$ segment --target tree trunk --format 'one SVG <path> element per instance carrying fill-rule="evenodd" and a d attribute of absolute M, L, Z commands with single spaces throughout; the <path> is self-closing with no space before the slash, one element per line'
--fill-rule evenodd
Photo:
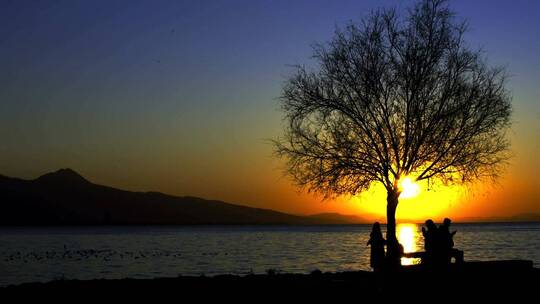
<path fill-rule="evenodd" d="M 390 266 L 399 266 L 402 252 L 402 248 L 397 239 L 396 234 L 396 220 L 395 215 L 398 204 L 399 191 L 395 188 L 387 190 L 387 231 L 386 235 L 387 239 L 387 256 L 388 262 Z"/>

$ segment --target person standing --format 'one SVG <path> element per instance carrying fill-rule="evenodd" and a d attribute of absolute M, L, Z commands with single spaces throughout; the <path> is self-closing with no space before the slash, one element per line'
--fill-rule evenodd
<path fill-rule="evenodd" d="M 379 222 L 374 222 L 371 233 L 370 238 L 367 243 L 367 246 L 371 245 L 370 265 L 376 272 L 380 271 L 383 267 L 385 262 L 385 252 L 384 248 L 386 241 L 383 236 L 381 230 Z"/>
<path fill-rule="evenodd" d="M 438 229 L 433 220 L 429 219 L 425 221 L 426 227 L 422 227 L 422 233 L 424 238 L 424 242 L 425 256 L 423 260 L 424 263 L 432 263 L 436 258 L 437 248 L 439 243 L 437 238 L 438 234 Z"/>

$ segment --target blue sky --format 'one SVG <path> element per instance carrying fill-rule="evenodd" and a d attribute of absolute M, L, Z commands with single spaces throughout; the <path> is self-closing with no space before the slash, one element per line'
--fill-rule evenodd
<path fill-rule="evenodd" d="M 311 43 L 329 41 L 337 25 L 343 27 L 349 20 L 358 21 L 372 10 L 382 6 L 405 9 L 412 1 L 10 1 L 2 0 L 0 4 L 0 150 L 0 174 L 30 178 L 61 167 L 71 167 L 94 181 L 133 190 L 154 190 L 181 195 L 197 195 L 299 213 L 344 210 L 329 204 L 312 207 L 313 198 L 297 193 L 286 178 L 281 177 L 280 166 L 266 140 L 280 134 L 281 120 L 277 99 L 290 64 L 310 64 Z M 538 159 L 540 131 L 540 1 L 458 1 L 448 2 L 459 17 L 468 19 L 471 29 L 467 37 L 471 46 L 484 48 L 490 64 L 506 66 L 511 76 L 509 87 L 514 97 L 515 121 L 511 136 L 516 156 L 509 171 L 513 180 L 518 175 L 527 180 L 533 179 L 540 164 Z"/>

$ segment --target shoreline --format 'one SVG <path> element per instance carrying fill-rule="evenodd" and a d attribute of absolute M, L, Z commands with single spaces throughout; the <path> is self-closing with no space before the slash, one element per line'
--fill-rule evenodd
<path fill-rule="evenodd" d="M 405 266 L 398 270 L 390 273 L 376 273 L 368 271 L 337 272 L 335 273 L 315 271 L 309 274 L 301 274 L 272 272 L 263 274 L 200 276 L 182 276 L 167 278 L 139 279 L 128 279 L 60 280 L 43 283 L 25 283 L 0 287 L 0 295 L 32 295 L 41 294 L 56 295 L 95 292 L 99 294 L 120 295 L 127 293 L 131 295 L 162 294 L 203 294 L 248 292 L 257 294 L 288 293 L 295 295 L 326 296 L 337 293 L 344 295 L 355 293 L 368 293 L 374 295 L 384 295 L 419 290 L 424 293 L 437 294 L 441 292 L 457 295 L 473 294 L 506 295 L 535 295 L 540 281 L 540 269 L 533 267 L 532 261 L 520 260 L 506 260 L 508 261 L 466 262 L 461 265 L 453 265 L 443 270 L 430 269 L 422 265 Z"/>

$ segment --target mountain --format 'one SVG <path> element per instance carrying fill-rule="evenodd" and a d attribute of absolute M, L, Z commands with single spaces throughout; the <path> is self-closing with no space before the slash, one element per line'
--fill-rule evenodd
<path fill-rule="evenodd" d="M 524 213 L 508 216 L 486 217 L 468 217 L 459 218 L 455 221 L 457 222 L 465 223 L 482 222 L 536 222 L 540 222 L 540 214 L 536 213 Z"/>
<path fill-rule="evenodd" d="M 210 224 L 284 224 L 299 225 L 322 224 L 349 224 L 355 222 L 349 217 L 341 217 L 336 214 L 331 215 L 298 216 L 265 209 L 252 208 L 219 201 L 187 196 L 183 197 L 172 196 L 156 192 L 134 192 L 117 189 L 92 183 L 71 169 L 62 169 L 55 172 L 45 174 L 33 180 L 25 180 L 0 175 L 0 225 L 100 225 L 104 224 L 115 225 L 187 225 Z"/>

